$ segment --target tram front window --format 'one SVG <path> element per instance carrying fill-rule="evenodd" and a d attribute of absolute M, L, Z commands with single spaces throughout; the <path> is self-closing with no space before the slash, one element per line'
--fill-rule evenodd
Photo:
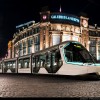
<path fill-rule="evenodd" d="M 75 42 L 71 42 L 66 46 L 65 45 L 64 50 L 65 60 L 68 62 L 76 62 L 89 63 L 95 63 L 95 61 L 88 51 L 87 51 L 85 47 L 84 47 L 80 44 Z"/>

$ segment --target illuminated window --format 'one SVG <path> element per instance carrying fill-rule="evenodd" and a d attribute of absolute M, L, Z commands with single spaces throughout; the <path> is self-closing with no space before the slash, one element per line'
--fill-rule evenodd
<path fill-rule="evenodd" d="M 78 36 L 73 36 L 72 40 L 77 41 L 78 41 L 79 36 L 78 38 Z"/>
<path fill-rule="evenodd" d="M 60 35 L 53 35 L 53 45 L 56 45 L 60 43 Z"/>
<path fill-rule="evenodd" d="M 62 39 L 62 43 L 64 41 L 71 40 L 71 36 L 69 35 L 63 35 Z"/>

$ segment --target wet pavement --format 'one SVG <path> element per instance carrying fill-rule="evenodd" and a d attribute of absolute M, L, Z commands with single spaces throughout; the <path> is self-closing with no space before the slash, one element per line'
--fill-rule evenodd
<path fill-rule="evenodd" d="M 100 97 L 100 79 L 99 81 L 95 75 L 75 76 L 65 76 L 55 75 L 57 76 L 51 75 L 42 75 L 24 74 L 0 74 L 0 97 Z"/>

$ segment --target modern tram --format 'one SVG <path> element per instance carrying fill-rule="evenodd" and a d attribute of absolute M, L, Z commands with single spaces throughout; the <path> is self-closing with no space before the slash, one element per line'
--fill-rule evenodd
<path fill-rule="evenodd" d="M 35 53 L 34 53 L 20 57 L 15 58 L 11 59 L 6 59 L 0 62 L 0 69 L 2 73 L 9 73 L 7 72 L 16 73 L 29 73 L 36 74 L 40 73 L 42 74 L 65 75 L 73 75 L 71 76 L 78 75 L 82 75 L 86 74 L 95 73 L 99 76 L 100 76 L 100 63 L 97 63 L 96 59 L 92 56 L 86 48 L 80 43 L 76 41 L 67 41 L 59 44 L 46 49 L 45 50 L 41 50 Z"/>

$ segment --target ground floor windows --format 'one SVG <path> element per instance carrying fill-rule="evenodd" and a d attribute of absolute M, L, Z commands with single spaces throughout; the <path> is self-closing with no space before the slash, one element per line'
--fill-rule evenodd
<path fill-rule="evenodd" d="M 77 36 L 72 36 L 72 40 L 77 41 L 78 41 L 79 37 Z"/>
<path fill-rule="evenodd" d="M 53 35 L 53 45 L 56 45 L 60 43 L 60 35 Z"/>
<path fill-rule="evenodd" d="M 62 42 L 69 40 L 71 40 L 71 36 L 69 35 L 63 35 L 62 38 Z"/>

